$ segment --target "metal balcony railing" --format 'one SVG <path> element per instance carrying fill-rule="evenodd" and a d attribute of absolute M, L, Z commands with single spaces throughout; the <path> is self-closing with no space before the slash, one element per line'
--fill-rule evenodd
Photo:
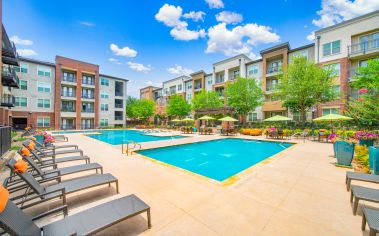
<path fill-rule="evenodd" d="M 266 72 L 266 74 L 276 73 L 279 72 L 279 66 L 273 66 L 271 67 L 267 67 Z"/>
<path fill-rule="evenodd" d="M 82 112 L 85 113 L 94 113 L 94 109 L 82 109 Z"/>
<path fill-rule="evenodd" d="M 61 111 L 62 112 L 76 112 L 76 111 L 75 107 L 71 107 L 69 106 L 65 107 L 67 106 L 62 106 Z"/>
<path fill-rule="evenodd" d="M 61 94 L 61 96 L 68 97 L 75 97 L 76 96 L 76 92 L 66 92 L 62 91 Z"/>
<path fill-rule="evenodd" d="M 71 130 L 76 129 L 75 125 L 73 124 L 69 124 L 71 125 L 61 125 L 60 129 L 61 128 L 63 130 Z"/>
<path fill-rule="evenodd" d="M 82 84 L 85 85 L 93 85 L 91 86 L 95 85 L 94 80 L 82 80 Z"/>
<path fill-rule="evenodd" d="M 0 106 L 3 107 L 14 107 L 15 103 L 15 97 L 11 95 L 7 94 L 5 94 L 1 97 L 1 101 Z"/>
<path fill-rule="evenodd" d="M 364 54 L 368 53 L 372 51 L 379 50 L 379 39 L 374 39 L 376 40 L 369 40 L 365 42 L 358 43 L 348 46 L 348 52 L 349 56 L 351 56 L 357 54 Z"/>
<path fill-rule="evenodd" d="M 20 82 L 18 77 L 16 74 L 16 73 L 12 67 L 8 65 L 3 65 L 2 70 L 2 84 L 3 86 L 19 88 L 19 86 Z"/>
<path fill-rule="evenodd" d="M 123 116 L 115 116 L 115 120 L 123 120 Z"/>
<path fill-rule="evenodd" d="M 89 99 L 94 99 L 94 95 L 92 94 L 83 93 L 82 96 L 82 98 Z"/>
<path fill-rule="evenodd" d="M 215 83 L 217 84 L 218 83 L 223 83 L 225 81 L 224 77 L 216 77 Z"/>
<path fill-rule="evenodd" d="M 122 97 L 123 96 L 123 92 L 121 91 L 122 92 L 118 91 L 115 91 L 115 96 L 121 96 Z"/>
<path fill-rule="evenodd" d="M 94 125 L 92 124 L 87 124 L 83 125 L 82 123 L 81 128 L 82 129 L 94 129 Z"/>
<path fill-rule="evenodd" d="M 116 108 L 123 108 L 123 104 L 117 104 L 116 102 L 115 107 Z"/>
<path fill-rule="evenodd" d="M 62 81 L 74 83 L 76 83 L 76 78 L 74 77 L 64 77 L 63 75 Z"/>

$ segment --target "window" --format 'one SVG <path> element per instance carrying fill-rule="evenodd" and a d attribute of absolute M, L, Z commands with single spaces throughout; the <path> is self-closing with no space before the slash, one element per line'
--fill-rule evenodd
<path fill-rule="evenodd" d="M 192 100 L 192 93 L 188 93 L 187 96 L 187 100 Z"/>
<path fill-rule="evenodd" d="M 254 75 L 258 73 L 258 65 L 253 65 L 249 67 L 248 71 L 248 75 Z"/>
<path fill-rule="evenodd" d="M 50 117 L 38 117 L 37 120 L 37 126 L 40 127 L 50 127 Z"/>
<path fill-rule="evenodd" d="M 28 64 L 24 63 L 21 63 L 20 70 L 21 73 L 28 73 Z"/>
<path fill-rule="evenodd" d="M 109 126 L 108 119 L 100 119 L 100 126 L 108 126 L 108 124 Z"/>
<path fill-rule="evenodd" d="M 252 122 L 253 121 L 257 121 L 258 120 L 257 117 L 257 113 L 253 112 L 254 113 L 249 113 L 248 116 L 248 121 Z"/>
<path fill-rule="evenodd" d="M 340 75 L 340 63 L 335 63 L 333 64 L 325 65 L 324 68 L 329 69 L 332 71 L 332 75 L 335 77 L 341 76 Z"/>
<path fill-rule="evenodd" d="M 27 107 L 27 97 L 15 97 L 15 106 L 18 107 Z"/>
<path fill-rule="evenodd" d="M 208 81 L 208 85 L 212 85 L 213 82 L 212 79 L 209 79 Z"/>
<path fill-rule="evenodd" d="M 14 71 L 16 72 L 20 72 L 21 71 L 19 66 L 13 66 Z"/>
<path fill-rule="evenodd" d="M 179 92 L 180 91 L 182 90 L 182 84 L 181 84 L 177 86 Z"/>
<path fill-rule="evenodd" d="M 335 94 L 336 98 L 339 98 L 340 96 L 340 86 L 339 85 L 335 85 L 334 87 L 333 85 L 333 93 Z"/>
<path fill-rule="evenodd" d="M 167 95 L 168 95 L 168 88 L 165 88 L 164 90 L 164 94 Z"/>
<path fill-rule="evenodd" d="M 334 41 L 330 43 L 323 44 L 323 56 L 327 56 L 335 54 L 340 53 L 340 40 L 336 41 Z"/>
<path fill-rule="evenodd" d="M 322 110 L 323 114 L 323 115 L 334 114 L 339 114 L 340 109 L 338 108 L 325 108 Z"/>
<path fill-rule="evenodd" d="M 51 69 L 47 67 L 38 66 L 37 69 L 37 73 L 39 76 L 50 77 L 51 75 Z"/>
<path fill-rule="evenodd" d="M 20 80 L 20 89 L 23 90 L 27 90 L 27 83 L 28 85 L 27 81 L 23 80 Z"/>
<path fill-rule="evenodd" d="M 105 78 L 101 78 L 101 85 L 105 86 L 109 86 L 109 80 Z"/>
<path fill-rule="evenodd" d="M 240 72 L 239 70 L 235 70 L 234 72 L 233 70 L 233 79 L 236 79 L 238 76 L 239 78 Z"/>
<path fill-rule="evenodd" d="M 104 99 L 108 99 L 109 97 L 108 93 L 104 91 L 102 91 L 100 95 L 100 97 Z"/>
<path fill-rule="evenodd" d="M 108 111 L 109 109 L 109 105 L 107 104 L 101 104 L 101 111 Z"/>
<path fill-rule="evenodd" d="M 94 77 L 86 75 L 83 75 L 82 78 L 82 84 L 93 85 L 94 85 Z"/>
<path fill-rule="evenodd" d="M 42 92 L 49 93 L 51 92 L 51 84 L 49 83 L 42 82 L 38 82 L 38 92 Z"/>
<path fill-rule="evenodd" d="M 50 108 L 50 99 L 37 99 L 37 107 L 40 108 Z"/>
<path fill-rule="evenodd" d="M 187 84 L 187 88 L 188 90 L 192 89 L 192 82 Z"/>
<path fill-rule="evenodd" d="M 67 72 L 63 72 L 63 81 L 74 82 L 72 83 L 76 82 L 75 74 L 73 73 Z"/>

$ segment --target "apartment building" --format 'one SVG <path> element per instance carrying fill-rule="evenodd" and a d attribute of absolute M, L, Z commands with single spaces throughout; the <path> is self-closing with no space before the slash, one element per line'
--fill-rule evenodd
<path fill-rule="evenodd" d="M 252 60 L 247 56 L 242 54 L 214 63 L 212 74 L 207 74 L 202 70 L 191 74 L 191 80 L 186 78 L 184 94 L 180 91 L 188 102 L 200 91 L 215 91 L 220 95 L 220 99 L 223 99 L 226 82 L 235 80 L 238 76 L 257 79 L 262 86 L 265 99 L 263 105 L 250 112 L 247 117 L 247 121 L 258 121 L 276 115 L 288 116 L 296 120 L 300 119 L 300 112 L 293 112 L 284 107 L 282 102 L 275 92 L 278 81 L 278 76 L 281 71 L 285 71 L 291 62 L 291 58 L 295 56 L 303 56 L 321 66 L 331 68 L 335 71 L 334 90 L 339 96 L 333 101 L 323 104 L 318 104 L 306 113 L 307 120 L 331 113 L 342 113 L 345 108 L 346 100 L 359 97 L 358 91 L 351 88 L 350 83 L 356 74 L 358 67 L 366 66 L 368 59 L 379 58 L 379 10 L 317 31 L 315 31 L 316 39 L 314 43 L 292 49 L 288 41 L 260 51 L 261 58 L 257 60 Z M 164 83 L 163 94 L 177 93 L 177 86 L 183 82 L 175 78 Z"/>
<path fill-rule="evenodd" d="M 60 56 L 56 56 L 55 63 L 46 62 L 27 58 L 20 58 L 20 65 L 14 68 L 19 78 L 19 88 L 11 91 L 15 98 L 14 106 L 12 110 L 11 123 L 14 127 L 22 129 L 26 126 L 31 126 L 41 128 L 64 129 L 90 129 L 98 127 L 113 126 L 121 126 L 125 124 L 125 108 L 127 85 L 127 80 L 112 76 L 100 74 L 98 65 L 80 61 Z"/>
<path fill-rule="evenodd" d="M 358 68 L 362 66 L 366 66 L 369 59 L 379 58 L 379 10 L 371 13 L 319 30 L 315 32 L 316 40 L 315 46 L 316 58 L 316 62 L 323 66 L 333 67 L 336 72 L 335 88 L 340 94 L 339 98 L 334 101 L 317 105 L 317 116 L 342 112 L 345 108 L 346 100 L 352 98 L 357 98 L 358 92 L 350 87 L 350 82 L 356 74 Z"/>

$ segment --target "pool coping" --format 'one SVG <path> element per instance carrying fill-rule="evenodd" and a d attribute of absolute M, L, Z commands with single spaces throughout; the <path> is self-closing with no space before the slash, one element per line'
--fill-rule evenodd
<path fill-rule="evenodd" d="M 138 151 L 133 151 L 134 154 L 138 154 L 141 158 L 158 164 L 169 168 L 178 170 L 182 172 L 203 180 L 205 180 L 214 184 L 225 187 L 233 184 L 240 180 L 241 180 L 249 174 L 253 172 L 253 170 L 266 165 L 276 159 L 277 159 L 285 153 L 294 148 L 299 143 L 291 142 L 285 142 L 293 145 L 251 166 L 241 171 L 234 175 L 233 175 L 222 181 L 219 181 L 203 175 L 193 172 L 171 164 L 166 163 L 150 157 L 137 153 L 140 151 L 150 150 L 162 148 L 166 148 L 191 144 L 196 143 L 210 142 L 218 140 L 229 139 L 238 139 L 252 141 L 272 142 L 279 143 L 278 141 L 272 140 L 254 139 L 250 139 L 238 137 L 226 137 L 220 139 L 212 140 L 196 141 L 196 142 L 181 144 L 176 144 L 168 146 L 142 149 Z M 284 142 L 279 142 L 282 143 Z"/>

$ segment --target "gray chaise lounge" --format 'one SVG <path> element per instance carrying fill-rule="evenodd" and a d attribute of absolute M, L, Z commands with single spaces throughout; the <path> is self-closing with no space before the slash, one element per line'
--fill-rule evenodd
<path fill-rule="evenodd" d="M 81 156 L 83 156 L 83 150 L 79 149 L 74 149 L 66 150 L 56 151 L 55 149 L 47 150 L 43 150 L 39 147 L 36 144 L 35 146 L 35 150 L 40 154 L 45 157 L 56 157 L 57 155 L 68 154 L 76 153 L 80 153 Z M 28 146 L 31 141 L 27 140 L 29 141 L 25 141 L 22 143 L 24 147 L 29 148 Z"/>
<path fill-rule="evenodd" d="M 45 144 L 41 143 L 36 140 L 31 140 L 38 145 L 36 146 L 43 150 L 50 150 L 66 148 L 71 148 L 78 149 L 78 145 L 74 144 L 60 145 L 51 144 L 50 146 L 46 146 Z"/>
<path fill-rule="evenodd" d="M 12 199 L 16 205 L 21 205 L 21 208 L 25 208 L 30 207 L 49 200 L 57 198 L 57 197 L 62 198 L 63 204 L 66 204 L 66 194 L 77 192 L 82 190 L 107 184 L 110 186 L 112 182 L 116 184 L 116 192 L 119 193 L 118 184 L 118 179 L 111 174 L 99 174 L 91 175 L 74 179 L 48 186 L 43 186 L 27 171 L 23 173 L 16 172 L 18 173 L 16 174 L 28 184 L 33 193 L 24 193 L 12 198 Z M 13 170 L 16 160 L 12 159 L 6 164 Z M 23 205 L 28 202 L 32 202 L 27 205 Z"/>
<path fill-rule="evenodd" d="M 47 157 L 43 157 L 41 156 L 33 150 L 29 150 L 32 155 L 38 162 L 38 164 L 43 165 L 52 165 L 61 163 L 65 162 L 76 161 L 84 160 L 86 163 L 90 163 L 90 159 L 89 157 L 85 155 L 75 156 L 68 156 L 57 158 L 55 156 Z"/>
<path fill-rule="evenodd" d="M 366 182 L 379 183 L 379 175 L 369 174 L 364 173 L 360 173 L 348 171 L 346 174 L 346 184 L 348 192 L 350 189 L 352 179 L 353 180 L 363 181 Z"/>
<path fill-rule="evenodd" d="M 69 216 L 62 219 L 46 225 L 40 228 L 33 221 L 61 211 L 67 212 L 67 207 L 66 205 L 50 210 L 32 218 L 19 209 L 14 203 L 9 200 L 6 204 L 5 209 L 0 214 L 0 227 L 4 229 L 7 234 L 14 235 L 42 235 L 46 236 L 51 235 L 87 235 L 94 234 L 136 215 L 147 212 L 148 228 L 151 228 L 151 224 L 150 207 L 135 195 L 131 195 L 110 201 Z"/>
<path fill-rule="evenodd" d="M 350 202 L 353 202 L 354 199 L 353 210 L 353 214 L 356 215 L 357 210 L 359 202 L 359 200 L 363 200 L 373 202 L 379 203 L 379 191 L 378 189 L 374 189 L 361 186 L 352 185 L 351 188 L 351 195 Z"/>
<path fill-rule="evenodd" d="M 370 230 L 369 233 L 370 236 L 375 236 L 379 231 L 379 210 L 377 209 L 366 207 L 362 207 L 363 214 L 362 217 L 362 230 L 365 231 L 366 221 L 368 225 Z"/>

